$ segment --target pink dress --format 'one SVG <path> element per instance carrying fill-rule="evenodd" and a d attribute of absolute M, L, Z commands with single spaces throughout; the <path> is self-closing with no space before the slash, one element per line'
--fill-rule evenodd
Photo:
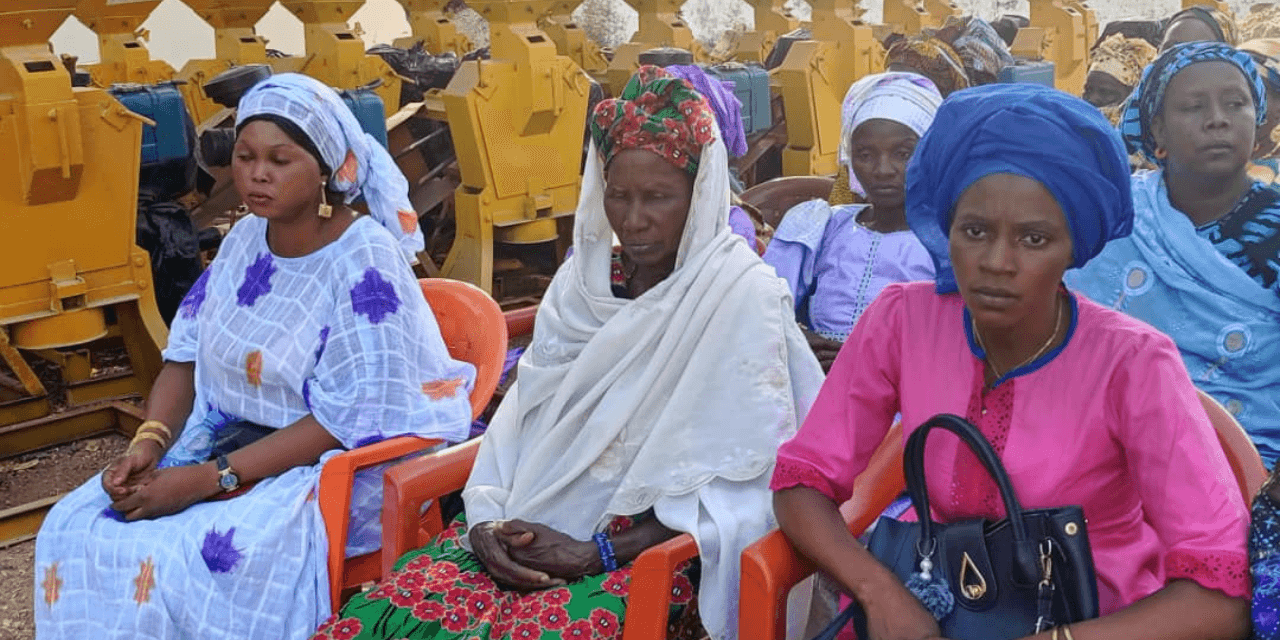
<path fill-rule="evenodd" d="M 1161 589 L 1170 580 L 1186 578 L 1234 597 L 1248 597 L 1250 590 L 1246 552 L 1248 514 L 1233 475 L 1172 340 L 1142 322 L 1079 298 L 1064 347 L 984 393 L 981 352 L 966 331 L 967 319 L 960 295 L 936 295 L 933 283 L 891 284 L 866 311 L 840 353 L 814 405 L 796 436 L 781 447 L 771 489 L 810 486 L 842 504 L 899 411 L 905 436 L 938 412 L 962 415 L 979 427 L 1000 455 L 1022 504 L 1029 509 L 1078 504 L 1085 510 L 1098 580 L 1101 614 L 1110 614 Z M 925 460 L 931 502 L 938 521 L 1003 517 L 1004 509 L 993 483 L 972 453 L 950 434 L 940 432 L 930 437 Z"/>

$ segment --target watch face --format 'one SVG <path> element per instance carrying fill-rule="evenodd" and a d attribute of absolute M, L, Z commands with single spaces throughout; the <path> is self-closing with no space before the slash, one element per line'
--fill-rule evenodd
<path fill-rule="evenodd" d="M 220 476 L 219 480 L 219 484 L 224 491 L 229 491 L 238 487 L 238 479 L 236 475 L 232 473 L 225 473 Z"/>

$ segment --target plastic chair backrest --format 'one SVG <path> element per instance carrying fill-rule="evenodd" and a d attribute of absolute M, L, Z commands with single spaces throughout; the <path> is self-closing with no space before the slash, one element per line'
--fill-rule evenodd
<path fill-rule="evenodd" d="M 756 209 L 770 226 L 777 228 L 786 212 L 794 206 L 810 200 L 827 198 L 834 182 L 832 178 L 819 176 L 789 176 L 772 179 L 749 188 L 739 195 L 739 199 Z"/>
<path fill-rule="evenodd" d="M 1205 392 L 1198 390 L 1198 396 L 1210 420 L 1214 427 L 1245 501 L 1247 507 L 1267 478 L 1267 471 L 1254 444 L 1240 423 L 1220 404 Z"/>
<path fill-rule="evenodd" d="M 506 321 L 498 304 L 480 288 L 465 282 L 441 278 L 427 278 L 419 281 L 423 294 L 432 310 L 449 353 L 454 359 L 472 363 L 476 368 L 475 385 L 470 395 L 474 420 L 482 413 L 498 385 L 506 355 L 506 347 L 508 339 Z"/>

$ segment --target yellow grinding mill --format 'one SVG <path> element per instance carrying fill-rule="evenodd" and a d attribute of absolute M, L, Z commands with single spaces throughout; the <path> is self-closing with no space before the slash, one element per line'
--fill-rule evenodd
<path fill-rule="evenodd" d="M 1011 50 L 1016 56 L 1031 57 L 1040 57 L 1055 64 L 1055 86 L 1060 90 L 1077 95 L 1082 94 L 1088 70 L 1090 49 L 1098 35 L 1098 25 L 1095 13 L 1081 0 L 1030 0 L 1030 26 L 1019 31 Z"/>
<path fill-rule="evenodd" d="M 582 69 L 592 74 L 601 73 L 608 67 L 609 62 L 601 49 L 572 18 L 572 14 L 578 5 L 580 0 L 553 0 L 551 13 L 539 21 L 539 26 L 555 43 L 560 54 L 568 57 Z"/>
<path fill-rule="evenodd" d="M 95 86 L 106 87 L 120 83 L 154 84 L 172 79 L 174 72 L 172 67 L 160 60 L 152 60 L 144 42 L 148 35 L 140 28 L 161 0 L 84 0 L 75 7 L 74 15 L 99 37 L 100 63 L 87 67 Z"/>
<path fill-rule="evenodd" d="M 837 154 L 841 124 L 840 109 L 844 94 L 858 78 L 883 70 L 884 51 L 871 27 L 861 21 L 861 11 L 854 0 L 811 0 L 813 40 L 793 43 L 782 65 L 772 71 L 773 81 L 782 94 L 787 122 L 788 145 L 783 152 L 783 175 L 834 175 L 837 171 Z"/>
<path fill-rule="evenodd" d="M 363 40 L 347 26 L 347 22 L 364 4 L 366 0 L 279 0 L 281 4 L 303 22 L 306 54 L 302 57 L 278 59 L 272 65 L 277 72 L 291 71 L 305 74 L 338 89 L 355 89 L 379 80 L 382 84 L 374 91 L 383 101 L 385 113 L 389 117 L 398 111 L 400 106 L 401 79 L 379 56 L 366 55 Z"/>
<path fill-rule="evenodd" d="M 785 2 L 781 0 L 747 0 L 753 6 L 754 20 L 754 29 L 742 34 L 736 42 L 733 57 L 740 62 L 754 62 L 763 64 L 779 37 L 796 29 L 800 23 L 784 7 Z"/>
<path fill-rule="evenodd" d="M 696 62 L 709 62 L 706 53 L 693 36 L 688 26 L 679 16 L 679 10 L 686 0 L 624 0 L 638 12 L 639 28 L 630 40 L 617 48 L 601 83 L 609 95 L 616 95 L 625 87 L 626 83 L 638 68 L 640 54 L 651 49 L 661 47 L 672 47 L 692 52 Z"/>
<path fill-rule="evenodd" d="M 274 0 L 182 0 L 214 28 L 215 46 L 215 59 L 190 60 L 175 77 L 187 81 L 180 89 L 196 124 L 204 123 L 225 109 L 204 94 L 203 85 L 224 71 L 236 66 L 252 64 L 267 64 L 271 62 L 266 55 L 267 40 L 255 32 L 255 26 L 274 4 Z"/>
<path fill-rule="evenodd" d="M 395 40 L 394 47 L 409 48 L 421 41 L 426 51 L 435 54 L 452 51 L 461 57 L 470 51 L 473 45 L 465 35 L 459 33 L 457 26 L 444 10 L 449 0 L 398 0 L 404 8 L 413 35 Z"/>
<path fill-rule="evenodd" d="M 535 25 L 538 19 L 549 12 L 551 0 L 474 0 L 470 2 L 490 23 L 492 60 L 465 61 L 440 96 L 454 141 L 462 182 L 455 192 L 456 238 L 441 271 L 443 276 L 467 281 L 493 291 L 494 241 L 521 244 L 546 242 L 569 236 L 580 184 L 580 167 L 590 79 L 571 59 L 558 54 L 554 43 Z"/>
<path fill-rule="evenodd" d="M 892 32 L 910 36 L 918 34 L 927 29 L 936 29 L 942 27 L 948 17 L 961 15 L 961 9 L 954 3 L 946 0 L 885 0 L 883 10 L 883 22 L 890 27 Z"/>
<path fill-rule="evenodd" d="M 144 118 L 131 113 L 102 88 L 73 88 L 69 73 L 49 51 L 48 38 L 82 2 L 75 0 L 7 0 L 0 9 L 0 199 L 5 221 L 0 250 L 0 457 L 71 440 L 87 433 L 125 426 L 114 412 L 94 409 L 96 401 L 147 392 L 160 366 L 159 350 L 167 341 L 167 331 L 156 308 L 147 253 L 134 245 L 137 190 Z M 53 413 L 51 394 L 31 363 L 41 360 L 57 366 L 69 411 Z M 103 346 L 127 351 L 130 371 L 107 375 L 96 372 L 95 349 Z"/>

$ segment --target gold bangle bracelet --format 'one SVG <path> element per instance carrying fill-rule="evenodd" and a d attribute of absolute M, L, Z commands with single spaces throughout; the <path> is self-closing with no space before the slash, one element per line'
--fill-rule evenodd
<path fill-rule="evenodd" d="M 1060 628 L 1055 626 L 1051 631 L 1051 640 L 1059 640 Z"/>
<path fill-rule="evenodd" d="M 141 431 L 136 434 L 130 443 L 130 448 L 144 440 L 152 440 L 158 443 L 162 449 L 167 449 L 169 445 L 168 440 L 158 433 L 151 431 Z"/>
<path fill-rule="evenodd" d="M 160 431 L 166 439 L 172 440 L 173 435 L 172 430 L 165 424 L 157 420 L 146 420 L 138 427 L 137 432 L 140 432 L 147 429 L 156 429 Z"/>
<path fill-rule="evenodd" d="M 1070 630 L 1069 625 L 1062 625 L 1062 629 L 1065 640 L 1074 640 L 1073 635 Z"/>

